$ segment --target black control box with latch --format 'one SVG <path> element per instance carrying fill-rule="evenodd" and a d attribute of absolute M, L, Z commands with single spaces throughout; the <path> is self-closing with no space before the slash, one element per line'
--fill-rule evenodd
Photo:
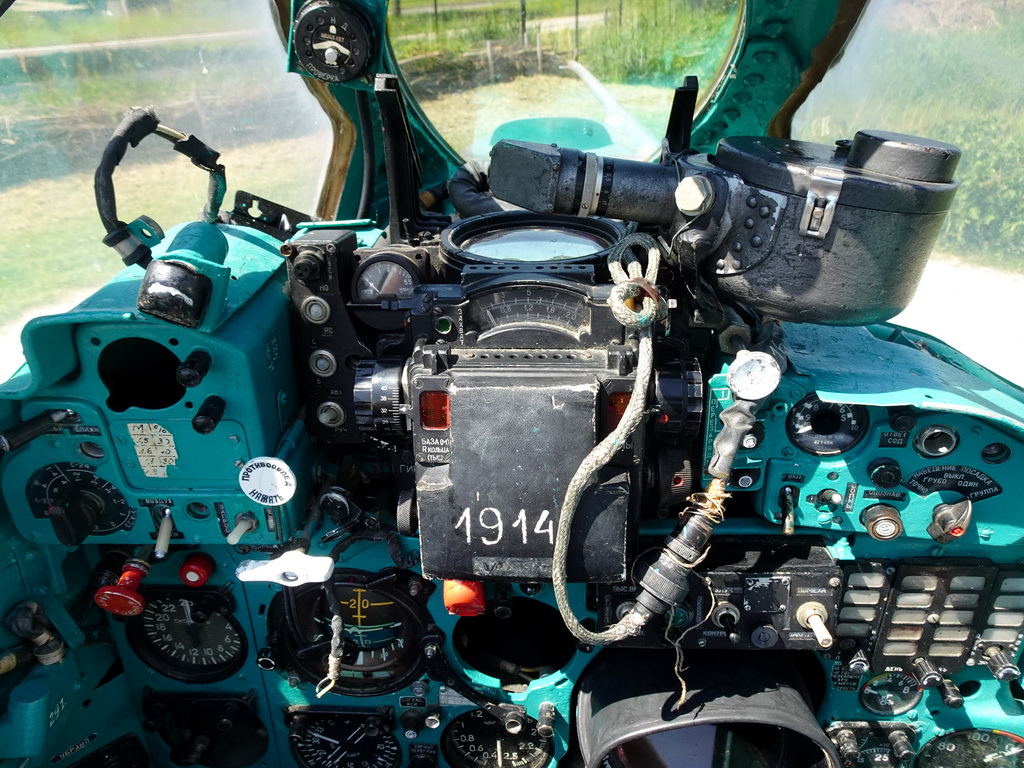
<path fill-rule="evenodd" d="M 716 537 L 707 558 L 691 575 L 690 597 L 687 606 L 667 618 L 671 625 L 670 636 L 681 637 L 682 647 L 745 650 L 822 650 L 831 646 L 842 582 L 842 570 L 818 538 L 793 538 L 781 542 L 770 537 Z M 611 626 L 632 605 L 635 586 L 623 584 L 597 587 L 596 595 L 602 624 Z M 651 622 L 639 637 L 623 641 L 622 646 L 658 647 L 667 643 L 665 622 Z M 813 615 L 820 617 L 821 630 L 816 637 Z"/>

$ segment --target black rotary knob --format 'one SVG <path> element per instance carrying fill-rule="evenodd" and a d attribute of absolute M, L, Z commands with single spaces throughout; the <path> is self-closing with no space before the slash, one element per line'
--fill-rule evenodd
<path fill-rule="evenodd" d="M 884 462 L 873 466 L 870 472 L 870 479 L 875 486 L 882 489 L 891 489 L 897 487 L 902 482 L 903 476 L 900 468 L 895 462 Z"/>
<path fill-rule="evenodd" d="M 363 432 L 375 432 L 381 434 L 401 434 L 404 430 L 403 395 L 401 381 L 405 361 L 397 358 L 383 358 L 379 360 L 363 359 L 357 366 L 353 391 L 354 407 L 357 425 Z"/>

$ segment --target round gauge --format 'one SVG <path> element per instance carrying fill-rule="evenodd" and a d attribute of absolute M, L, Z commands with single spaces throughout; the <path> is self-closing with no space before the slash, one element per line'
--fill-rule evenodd
<path fill-rule="evenodd" d="M 867 432 L 868 422 L 867 408 L 862 405 L 823 402 L 813 393 L 795 405 L 787 417 L 786 426 L 789 437 L 798 448 L 812 455 L 823 456 L 837 455 L 845 452 L 857 445 Z"/>
<path fill-rule="evenodd" d="M 353 284 L 353 297 L 354 301 L 378 303 L 384 299 L 409 298 L 420 281 L 418 277 L 402 257 L 376 257 L 361 264 L 355 274 Z"/>
<path fill-rule="evenodd" d="M 158 593 L 146 592 L 146 609 L 126 623 L 126 632 L 132 649 L 146 664 L 167 677 L 190 683 L 207 683 L 228 678 L 241 667 L 247 654 L 247 645 L 241 625 L 232 614 L 232 601 L 220 592 L 190 588 L 186 591 L 176 590 Z"/>
<path fill-rule="evenodd" d="M 933 739 L 920 751 L 914 763 L 914 768 L 977 768 L 981 766 L 985 768 L 1024 768 L 1024 738 L 1008 732 L 988 729 L 972 729 L 950 733 Z"/>
<path fill-rule="evenodd" d="M 906 672 L 890 672 L 880 674 L 868 680 L 860 690 L 859 699 L 861 706 L 867 711 L 881 715 L 896 715 L 904 713 L 915 707 L 922 698 L 923 689 L 916 677 Z"/>
<path fill-rule="evenodd" d="M 477 709 L 459 715 L 446 728 L 441 739 L 442 751 L 453 768 L 541 768 L 550 762 L 553 752 L 552 741 L 541 737 L 536 731 L 536 720 L 526 717 L 522 732 L 514 735 L 509 733 L 501 722 L 483 710 Z"/>
<path fill-rule="evenodd" d="M 341 711 L 299 712 L 292 716 L 290 724 L 291 732 L 289 740 L 293 756 L 302 768 L 398 768 L 401 762 L 401 752 L 396 738 L 382 727 L 379 716 Z"/>
<path fill-rule="evenodd" d="M 37 470 L 29 479 L 26 490 L 29 507 L 35 517 L 52 519 L 58 537 L 63 544 L 75 545 L 82 542 L 70 540 L 75 535 L 64 526 L 57 523 L 58 518 L 68 519 L 74 527 L 87 531 L 87 535 L 106 535 L 118 530 L 128 530 L 134 525 L 136 514 L 123 495 L 113 484 L 97 475 L 93 466 L 80 463 L 67 462 L 49 465 Z"/>
<path fill-rule="evenodd" d="M 421 673 L 424 663 L 417 644 L 430 618 L 408 591 L 408 577 L 388 581 L 384 576 L 356 571 L 334 571 L 334 590 L 341 607 L 344 624 L 344 646 L 339 678 L 330 690 L 334 693 L 358 696 L 372 696 L 399 690 Z M 271 621 L 278 624 L 284 651 L 294 669 L 307 680 L 315 684 L 326 678 L 332 636 L 330 611 L 321 585 L 307 585 L 289 590 L 277 597 L 271 607 Z"/>
<path fill-rule="evenodd" d="M 350 5 L 336 0 L 313 0 L 299 10 L 293 26 L 292 41 L 298 62 L 311 75 L 321 80 L 332 83 L 348 82 L 361 76 L 368 68 L 372 54 L 373 41 L 366 23 Z"/>
<path fill-rule="evenodd" d="M 534 264 L 603 262 L 608 250 L 622 238 L 622 228 L 613 222 L 601 219 L 560 216 L 539 216 L 533 213 L 521 211 L 506 211 L 465 219 L 444 231 L 441 236 L 442 258 L 455 265 L 470 263 L 529 265 Z"/>

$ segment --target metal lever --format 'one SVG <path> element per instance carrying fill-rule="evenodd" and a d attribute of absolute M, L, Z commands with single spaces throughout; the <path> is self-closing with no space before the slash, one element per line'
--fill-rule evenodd
<path fill-rule="evenodd" d="M 255 582 L 259 581 L 276 583 L 288 587 L 295 587 L 312 583 L 322 583 L 328 581 L 334 573 L 335 562 L 331 557 L 310 555 L 298 549 L 292 549 L 271 560 L 243 560 L 236 569 L 236 577 L 242 582 Z"/>

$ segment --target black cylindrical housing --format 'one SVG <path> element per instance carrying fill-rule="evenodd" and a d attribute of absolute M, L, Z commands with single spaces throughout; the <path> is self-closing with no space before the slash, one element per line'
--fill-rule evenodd
<path fill-rule="evenodd" d="M 176 368 L 176 379 L 183 387 L 192 388 L 198 386 L 203 380 L 208 372 L 212 363 L 212 358 L 207 352 L 200 350 L 195 350 Z"/>
<path fill-rule="evenodd" d="M 209 434 L 213 432 L 223 416 L 225 410 L 226 404 L 224 400 L 218 396 L 212 395 L 205 399 L 192 420 L 192 425 L 195 431 L 200 434 Z"/>
<path fill-rule="evenodd" d="M 954 146 L 926 139 L 874 131 L 860 131 L 852 141 L 831 146 L 766 137 L 732 137 L 721 141 L 711 164 L 743 178 L 747 188 L 732 200 L 732 229 L 700 267 L 718 293 L 780 320 L 837 325 L 864 325 L 888 320 L 909 305 L 958 186 L 951 178 L 960 153 Z"/>
<path fill-rule="evenodd" d="M 626 763 L 634 765 L 685 764 L 680 750 L 693 749 L 689 745 L 713 735 L 714 729 L 726 728 L 734 732 L 739 750 L 745 737 L 773 764 L 793 768 L 838 768 L 842 764 L 834 746 L 817 723 L 797 671 L 785 655 L 773 654 L 770 662 L 765 662 L 765 654 L 744 654 L 701 651 L 687 651 L 685 676 L 687 688 L 686 701 L 679 706 L 680 684 L 671 671 L 676 663 L 674 651 L 605 649 L 579 679 L 577 710 L 577 731 L 585 768 L 598 768 L 608 753 L 655 756 L 675 747 L 672 763 L 654 760 Z"/>
<path fill-rule="evenodd" d="M 539 213 L 554 213 L 578 216 L 601 216 L 669 227 L 678 213 L 673 196 L 679 179 L 675 166 L 597 156 L 577 150 L 527 142 L 502 140 L 492 148 L 489 178 L 492 191 L 499 198 Z"/>

